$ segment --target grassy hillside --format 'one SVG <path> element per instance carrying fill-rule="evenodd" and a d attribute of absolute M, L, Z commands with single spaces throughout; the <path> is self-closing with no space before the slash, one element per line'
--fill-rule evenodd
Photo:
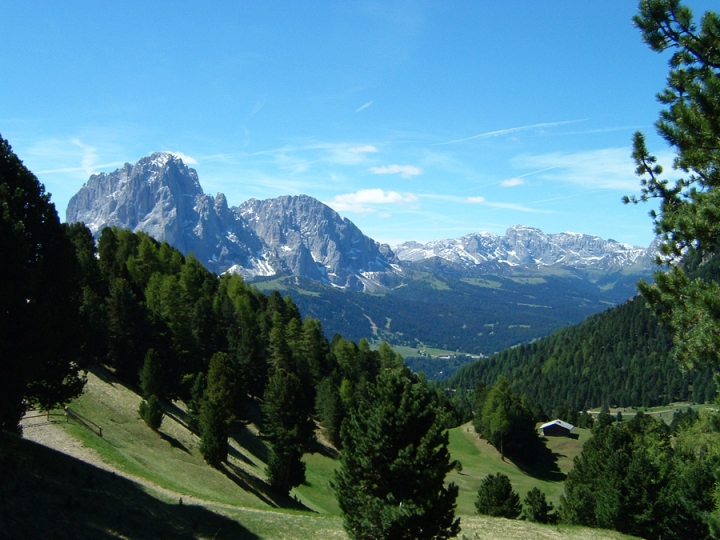
<path fill-rule="evenodd" d="M 319 445 L 316 453 L 306 456 L 308 483 L 292 491 L 290 498 L 277 498 L 264 483 L 265 446 L 252 427 L 233 436 L 231 457 L 224 471 L 213 470 L 203 462 L 198 450 L 199 439 L 184 427 L 182 410 L 174 409 L 164 421 L 159 433 L 152 432 L 136 415 L 140 397 L 103 370 L 93 370 L 84 395 L 71 404 L 71 408 L 102 426 L 103 438 L 72 422 L 56 419 L 54 425 L 36 428 L 60 431 L 79 441 L 119 474 L 102 469 L 34 443 L 3 435 L 0 448 L 0 537 L 27 538 L 47 537 L 50 531 L 55 538 L 346 538 L 334 497 L 327 484 L 338 461 L 331 448 Z M 449 478 L 460 486 L 458 514 L 462 516 L 463 534 L 468 538 L 624 538 L 616 533 L 575 528 L 545 527 L 523 522 L 474 516 L 474 500 L 480 481 L 486 474 L 501 471 L 508 475 L 521 496 L 536 485 L 556 504 L 563 487 L 561 480 L 588 434 L 582 431 L 578 439 L 553 439 L 547 442 L 557 457 L 557 470 L 522 471 L 510 462 L 501 460 L 497 452 L 473 433 L 469 424 L 450 431 L 451 453 L 464 464 L 461 472 L 454 471 Z M 27 427 L 26 436 L 32 439 L 34 427 Z"/>

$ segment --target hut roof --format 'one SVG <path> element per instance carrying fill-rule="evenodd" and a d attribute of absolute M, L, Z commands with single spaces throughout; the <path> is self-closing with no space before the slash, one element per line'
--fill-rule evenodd
<path fill-rule="evenodd" d="M 559 426 L 568 430 L 569 431 L 570 431 L 575 428 L 574 427 L 573 425 L 563 421 L 559 419 L 556 419 L 556 420 L 546 423 L 540 426 L 540 429 L 544 430 L 545 429 L 554 426 Z"/>

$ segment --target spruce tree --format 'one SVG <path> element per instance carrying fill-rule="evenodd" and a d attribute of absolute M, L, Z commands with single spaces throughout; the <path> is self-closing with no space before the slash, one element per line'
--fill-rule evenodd
<path fill-rule="evenodd" d="M 309 449 L 314 440 L 314 425 L 305 406 L 305 400 L 300 379 L 294 374 L 281 368 L 276 370 L 268 382 L 262 406 L 263 418 L 263 436 L 270 444 L 270 454 L 266 472 L 271 485 L 279 494 L 288 494 L 291 488 L 301 484 L 305 481 L 305 465 L 302 459 L 303 453 Z"/>
<path fill-rule="evenodd" d="M 345 414 L 343 403 L 341 399 L 337 383 L 333 377 L 327 377 L 318 384 L 316 402 L 316 410 L 319 418 L 322 423 L 326 433 L 332 444 L 339 448 L 342 444 L 340 436 L 340 430 Z"/>
<path fill-rule="evenodd" d="M 481 482 L 475 505 L 479 514 L 512 519 L 516 519 L 520 516 L 522 509 L 520 502 L 519 496 L 513 489 L 510 481 L 508 477 L 502 473 L 487 475 Z"/>
<path fill-rule="evenodd" d="M 150 428 L 156 431 L 160 428 L 164 415 L 163 410 L 161 406 L 160 401 L 156 395 L 152 394 L 147 400 L 148 401 L 143 400 L 140 405 L 138 411 L 141 417 Z"/>
<path fill-rule="evenodd" d="M 454 484 L 445 485 L 445 477 L 458 463 L 451 460 L 448 448 L 448 435 L 444 428 L 444 417 L 436 407 L 436 394 L 404 368 L 383 369 L 365 396 L 360 396 L 361 403 L 350 412 L 342 427 L 343 449 L 341 463 L 332 482 L 344 520 L 344 526 L 350 538 L 397 539 L 451 538 L 459 533 L 459 520 L 454 517 L 455 505 L 458 489 Z"/>
<path fill-rule="evenodd" d="M 227 459 L 228 449 L 228 426 L 234 419 L 233 408 L 236 401 L 235 390 L 235 381 L 236 375 L 229 357 L 226 353 L 216 353 L 211 359 L 198 420 L 201 440 L 200 449 L 207 463 L 216 468 Z"/>
<path fill-rule="evenodd" d="M 146 399 L 153 395 L 160 397 L 164 397 L 163 384 L 163 372 L 161 360 L 159 355 L 155 349 L 149 348 L 147 352 L 141 369 L 139 375 L 140 385 L 143 395 Z"/>

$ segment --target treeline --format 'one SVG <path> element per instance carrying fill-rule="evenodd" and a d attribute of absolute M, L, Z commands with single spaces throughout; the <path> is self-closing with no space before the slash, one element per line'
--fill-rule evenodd
<path fill-rule="evenodd" d="M 481 483 L 476 502 L 478 513 L 511 519 L 523 518 L 534 522 L 585 526 L 616 530 L 626 534 L 649 539 L 707 539 L 720 537 L 720 514 L 717 503 L 720 492 L 717 484 L 720 443 L 720 417 L 715 411 L 705 410 L 698 413 L 689 409 L 684 413 L 677 413 L 670 426 L 661 420 L 640 412 L 630 421 L 615 419 L 605 412 L 601 414 L 565 482 L 565 488 L 557 511 L 547 502 L 545 494 L 537 488 L 528 492 L 522 504 L 508 477 L 500 473 L 487 475 Z M 496 401 L 505 392 L 492 389 L 488 395 L 489 400 Z M 488 418 L 481 422 L 490 426 L 495 420 Z"/>
<path fill-rule="evenodd" d="M 140 412 L 154 428 L 160 423 L 150 417 L 158 399 L 180 399 L 188 404 L 191 425 L 202 435 L 201 448 L 209 464 L 217 466 L 227 457 L 227 432 L 231 425 L 253 421 L 259 408 L 262 413 L 262 433 L 271 446 L 268 475 L 273 486 L 283 493 L 304 480 L 303 454 L 314 442 L 314 419 L 322 423 L 329 439 L 340 447 L 340 427 L 348 410 L 375 379 L 381 368 L 402 366 L 402 359 L 385 344 L 376 351 L 363 339 L 358 345 L 337 335 L 328 342 L 319 321 L 308 316 L 303 320 L 297 307 L 289 297 L 282 298 L 277 291 L 265 296 L 236 275 L 217 276 L 205 269 L 192 254 L 186 257 L 166 243 L 159 243 L 146 234 L 108 228 L 101 233 L 96 246 L 88 229 L 80 223 L 66 227 L 82 264 L 83 300 L 82 306 L 85 362 L 99 362 L 113 369 L 121 380 L 140 387 L 147 400 Z"/>
<path fill-rule="evenodd" d="M 334 289 L 296 277 L 272 281 L 272 285 L 291 295 L 303 313 L 322 320 L 330 334 L 338 333 L 354 341 L 371 336 L 397 344 L 415 347 L 419 341 L 427 346 L 470 353 L 490 354 L 547 335 L 558 328 L 577 323 L 590 315 L 606 308 L 608 302 L 622 302 L 632 294 L 623 295 L 617 292 L 602 293 L 590 282 L 572 277 L 545 276 L 539 281 L 480 274 L 464 278 L 446 275 L 433 275 L 407 270 L 407 284 L 381 295 L 375 295 Z M 378 327 L 373 329 L 370 320 Z"/>
<path fill-rule="evenodd" d="M 460 520 L 453 516 L 458 487 L 445 485 L 445 475 L 458 465 L 449 458 L 447 426 L 458 422 L 446 397 L 411 372 L 386 343 L 373 351 L 366 339 L 357 344 L 336 335 L 328 342 L 318 321 L 310 317 L 302 320 L 296 304 L 276 292 L 266 296 L 236 275 L 216 276 L 205 269 L 198 260 L 144 234 L 111 228 L 103 230 L 97 244 L 84 224 L 62 225 L 43 187 L 0 136 L 0 252 L 0 344 L 0 430 L 22 434 L 20 420 L 30 405 L 48 410 L 79 395 L 86 380 L 81 372 L 95 362 L 108 366 L 122 381 L 139 389 L 144 397 L 138 412 L 152 430 L 160 428 L 168 400 L 181 399 L 187 406 L 187 423 L 200 434 L 200 449 L 208 464 L 224 470 L 230 431 L 253 421 L 268 445 L 266 476 L 271 487 L 281 495 L 305 481 L 303 454 L 315 446 L 319 426 L 341 452 L 341 465 L 331 485 L 342 508 L 348 533 L 354 537 L 447 537 L 457 535 Z"/>
<path fill-rule="evenodd" d="M 576 410 L 606 406 L 654 406 L 679 401 L 710 402 L 715 398 L 716 389 L 711 372 L 699 370 L 683 372 L 670 354 L 672 336 L 657 320 L 641 297 L 637 297 L 620 306 L 590 317 L 576 326 L 561 329 L 546 337 L 529 344 L 505 350 L 488 359 L 482 359 L 459 369 L 443 386 L 456 389 L 459 398 L 473 390 L 477 380 L 491 386 L 501 374 L 511 379 L 512 388 L 525 396 L 530 402 L 538 404 L 548 411 L 561 407 Z"/>

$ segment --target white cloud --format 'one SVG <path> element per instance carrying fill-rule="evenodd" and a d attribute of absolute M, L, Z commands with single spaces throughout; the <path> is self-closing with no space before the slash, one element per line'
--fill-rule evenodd
<path fill-rule="evenodd" d="M 363 214 L 376 213 L 379 211 L 371 205 L 385 205 L 389 204 L 404 205 L 411 205 L 417 203 L 418 197 L 411 193 L 401 193 L 393 191 L 386 191 L 379 188 L 360 190 L 354 193 L 336 195 L 333 200 L 325 203 L 326 204 L 339 212 L 350 212 Z M 383 217 L 388 217 L 385 213 Z"/>
<path fill-rule="evenodd" d="M 362 146 L 351 147 L 347 149 L 348 152 L 357 154 L 358 153 L 375 153 L 379 152 L 378 148 L 374 146 L 370 145 L 364 145 Z"/>
<path fill-rule="evenodd" d="M 554 211 L 531 208 L 521 204 L 509 203 L 485 202 L 484 204 L 490 207 L 495 208 L 511 210 L 520 212 L 531 213 L 549 214 L 554 213 Z"/>
<path fill-rule="evenodd" d="M 399 174 L 404 178 L 409 178 L 422 173 L 422 169 L 418 167 L 410 165 L 404 165 L 392 164 L 383 166 L 370 168 L 370 171 L 375 174 Z"/>
<path fill-rule="evenodd" d="M 524 184 L 526 182 L 521 178 L 518 177 L 514 178 L 505 180 L 500 183 L 500 186 L 505 187 L 512 187 Z"/>
<path fill-rule="evenodd" d="M 357 113 L 370 107 L 373 103 L 373 101 L 370 101 L 364 104 L 355 111 Z"/>
<path fill-rule="evenodd" d="M 470 197 L 467 197 L 464 202 L 476 204 L 485 202 L 485 198 L 481 196 L 474 196 Z"/>
<path fill-rule="evenodd" d="M 83 155 L 81 159 L 80 167 L 87 176 L 89 176 L 95 172 L 95 163 L 98 157 L 95 147 L 90 146 L 83 143 L 78 139 L 71 139 L 71 143 L 76 146 L 77 146 L 83 150 Z"/>
<path fill-rule="evenodd" d="M 631 147 L 622 148 L 608 148 L 575 153 L 554 153 L 535 155 L 522 155 L 515 158 L 512 163 L 517 167 L 543 169 L 543 174 L 537 174 L 541 179 L 579 185 L 591 189 L 602 189 L 622 191 L 626 193 L 637 192 L 639 184 L 639 179 L 634 172 L 636 167 L 631 157 Z M 671 152 L 657 153 L 658 159 L 666 171 L 671 171 L 672 158 Z"/>
<path fill-rule="evenodd" d="M 169 152 L 174 156 L 180 159 L 187 165 L 196 165 L 199 163 L 196 159 L 181 152 L 173 151 Z"/>

